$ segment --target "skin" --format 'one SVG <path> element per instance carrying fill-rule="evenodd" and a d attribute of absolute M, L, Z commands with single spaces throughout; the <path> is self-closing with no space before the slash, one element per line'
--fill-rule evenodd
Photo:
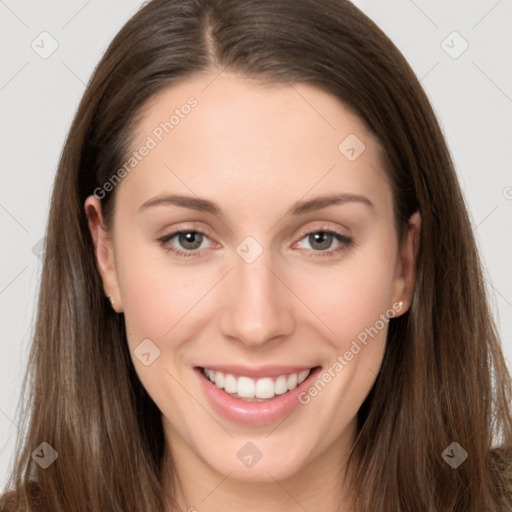
<path fill-rule="evenodd" d="M 382 165 L 383 149 L 361 120 L 334 97 L 307 84 L 265 85 L 230 73 L 191 77 L 166 89 L 148 104 L 134 138 L 133 148 L 139 148 L 156 127 L 192 95 L 199 103 L 116 187 L 116 208 L 111 231 L 105 228 L 99 199 L 91 195 L 85 205 L 105 293 L 113 297 L 115 310 L 124 313 L 132 359 L 142 383 L 162 412 L 165 434 L 180 481 L 179 499 L 182 510 L 215 511 L 242 511 L 354 510 L 345 503 L 343 481 L 344 459 L 356 433 L 356 413 L 375 382 L 385 350 L 387 325 L 306 405 L 299 406 L 280 424 L 247 427 L 230 422 L 216 413 L 203 393 L 192 367 L 212 364 L 329 366 L 349 349 L 352 341 L 397 302 L 404 301 L 398 316 L 408 310 L 413 292 L 420 217 L 412 215 L 403 245 L 399 244 L 395 227 L 392 192 Z M 373 207 L 354 201 L 296 215 L 286 213 L 296 202 L 335 192 L 358 194 L 372 201 Z M 139 210 L 149 199 L 170 193 L 205 198 L 218 204 L 222 211 L 217 215 L 168 204 Z M 207 233 L 194 257 L 181 257 L 166 250 L 170 246 L 190 252 L 190 244 L 176 236 L 163 247 L 158 239 L 178 229 L 199 230 Z M 367 148 L 355 161 L 349 161 L 337 148 L 349 134 L 356 134 Z M 148 337 L 160 349 L 160 356 L 149 366 L 142 365 L 132 351 Z M 262 246 L 263 253 L 252 263 L 246 262 L 235 250 L 250 235 Z M 236 453 L 248 442 L 252 442 L 263 456 L 251 469 L 240 462 Z M 347 246 L 335 239 L 317 242 L 307 234 L 328 229 L 352 238 L 354 244 Z"/>

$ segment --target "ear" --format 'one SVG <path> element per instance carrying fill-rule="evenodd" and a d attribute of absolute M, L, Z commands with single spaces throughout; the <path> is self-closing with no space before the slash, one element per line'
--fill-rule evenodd
<path fill-rule="evenodd" d="M 393 303 L 403 302 L 402 308 L 397 316 L 406 312 L 409 308 L 411 304 L 416 280 L 416 259 L 419 249 L 421 226 L 421 216 L 419 212 L 415 212 L 410 218 L 408 222 L 407 232 L 399 249 L 398 259 L 395 271 L 394 284 Z"/>
<path fill-rule="evenodd" d="M 92 194 L 85 201 L 84 206 L 93 243 L 96 259 L 97 267 L 102 279 L 105 295 L 111 297 L 113 302 L 112 306 L 117 313 L 122 312 L 122 305 L 116 268 L 112 240 L 103 220 L 101 200 Z"/>

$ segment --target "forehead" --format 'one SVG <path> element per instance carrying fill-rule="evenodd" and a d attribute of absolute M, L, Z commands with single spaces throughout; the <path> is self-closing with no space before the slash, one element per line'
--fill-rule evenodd
<path fill-rule="evenodd" d="M 233 190 L 249 204 L 251 199 L 260 202 L 271 193 L 281 193 L 280 200 L 293 202 L 308 193 L 338 190 L 349 193 L 367 193 L 377 201 L 390 201 L 390 190 L 382 164 L 383 149 L 361 119 L 335 97 L 311 85 L 305 84 L 267 84 L 224 72 L 218 75 L 212 74 L 188 78 L 165 89 L 149 101 L 141 115 L 132 145 L 134 152 L 145 146 L 151 147 L 137 163 L 127 180 L 131 193 L 141 200 L 176 187 L 205 196 L 213 194 L 234 201 Z"/>

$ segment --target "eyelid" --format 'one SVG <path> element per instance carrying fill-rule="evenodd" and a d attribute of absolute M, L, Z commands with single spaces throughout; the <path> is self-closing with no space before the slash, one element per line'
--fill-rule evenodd
<path fill-rule="evenodd" d="M 310 227 L 300 231 L 295 237 L 301 239 L 305 236 L 314 233 L 322 231 L 332 233 L 348 239 L 351 238 L 349 234 L 343 234 L 337 229 L 325 224 L 322 225 Z"/>

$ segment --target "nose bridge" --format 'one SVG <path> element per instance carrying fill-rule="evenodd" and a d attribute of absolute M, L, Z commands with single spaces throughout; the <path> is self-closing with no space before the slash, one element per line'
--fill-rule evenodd
<path fill-rule="evenodd" d="M 237 247 L 234 257 L 234 267 L 229 284 L 230 288 L 224 306 L 222 321 L 222 332 L 227 336 L 236 338 L 243 343 L 249 346 L 258 346 L 278 336 L 288 335 L 293 327 L 289 297 L 286 297 L 284 286 L 276 276 L 271 251 L 259 249 L 252 240 L 246 240 Z"/>

